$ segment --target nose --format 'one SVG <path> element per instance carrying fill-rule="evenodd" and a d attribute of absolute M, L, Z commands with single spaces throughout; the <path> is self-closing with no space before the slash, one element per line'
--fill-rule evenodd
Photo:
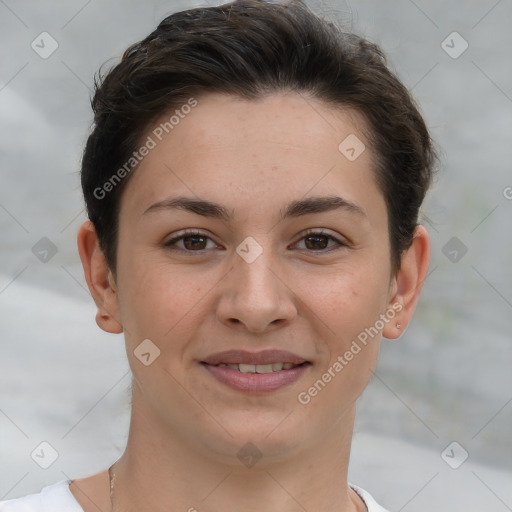
<path fill-rule="evenodd" d="M 263 253 L 254 261 L 249 263 L 235 253 L 233 269 L 226 276 L 220 289 L 221 297 L 217 306 L 217 315 L 221 322 L 231 327 L 237 326 L 241 329 L 255 333 L 261 333 L 266 331 L 270 328 L 287 325 L 297 316 L 296 300 L 293 293 L 288 284 L 285 273 L 282 267 L 270 253 L 271 249 L 264 249 Z"/>

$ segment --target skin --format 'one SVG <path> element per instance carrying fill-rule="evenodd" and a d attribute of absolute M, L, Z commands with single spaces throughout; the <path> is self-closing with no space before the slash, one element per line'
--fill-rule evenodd
<path fill-rule="evenodd" d="M 144 158 L 122 194 L 116 276 L 109 270 L 90 221 L 79 229 L 78 245 L 87 283 L 98 308 L 97 324 L 108 333 L 124 333 L 128 359 L 134 377 L 131 424 L 126 450 L 116 465 L 115 511 L 142 510 L 162 511 L 195 509 L 203 511 L 289 512 L 331 510 L 348 512 L 367 510 L 362 501 L 346 483 L 356 401 L 369 382 L 377 362 L 381 334 L 390 339 L 398 338 L 412 317 L 428 267 L 430 248 L 427 231 L 419 225 L 410 248 L 403 255 L 399 272 L 392 273 L 385 201 L 374 180 L 371 148 L 364 137 L 364 120 L 355 112 L 335 110 L 316 99 L 295 93 L 275 93 L 263 99 L 249 101 L 215 93 L 198 98 L 198 106 Z M 256 352 L 270 347 L 291 351 L 313 363 L 296 383 L 274 392 L 250 395 L 230 389 L 217 381 L 198 363 L 210 354 L 234 348 Z M 329 369 L 364 329 L 373 326 L 381 314 L 398 302 L 403 309 L 305 406 L 296 399 Z M 73 482 L 70 488 L 85 511 L 110 510 L 108 475 L 105 471 Z M 159 209 L 143 214 L 152 204 L 177 195 L 218 202 L 234 215 L 229 222 L 181 210 Z M 341 209 L 279 220 L 279 214 L 291 201 L 334 194 L 356 205 L 363 213 Z M 366 144 L 366 150 L 353 162 L 338 151 L 339 143 L 352 133 Z M 247 263 L 235 250 L 246 237 L 253 237 L 264 251 L 253 263 Z M 133 352 L 147 338 L 160 348 L 160 356 L 145 367 Z M 246 468 L 235 455 L 249 441 L 263 454 L 252 468 Z M 163 244 L 193 227 L 209 238 L 181 240 L 172 248 Z M 308 229 L 324 231 L 347 245 L 325 238 L 312 242 L 305 237 Z"/>

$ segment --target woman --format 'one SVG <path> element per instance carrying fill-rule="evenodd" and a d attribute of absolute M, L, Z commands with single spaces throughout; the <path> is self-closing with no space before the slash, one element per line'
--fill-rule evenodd
<path fill-rule="evenodd" d="M 166 17 L 152 34 L 126 51 L 121 62 L 98 82 L 93 100 L 96 121 L 82 157 L 82 183 L 89 219 L 78 231 L 78 247 L 88 285 L 98 309 L 96 321 L 104 331 L 124 334 L 128 359 L 133 375 L 131 424 L 125 453 L 109 468 L 99 474 L 46 487 L 39 493 L 2 503 L 1 511 L 190 511 L 384 511 L 368 492 L 346 481 L 356 402 L 370 380 L 377 361 L 381 337 L 398 338 L 411 320 L 427 270 L 430 250 L 427 232 L 418 222 L 418 212 L 431 181 L 434 153 L 426 126 L 406 89 L 388 69 L 378 47 L 315 16 L 302 2 L 272 3 L 260 0 L 239 0 L 222 6 L 189 10 Z"/>

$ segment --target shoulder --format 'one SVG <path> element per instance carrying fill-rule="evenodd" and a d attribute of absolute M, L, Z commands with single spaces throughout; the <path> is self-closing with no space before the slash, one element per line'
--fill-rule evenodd
<path fill-rule="evenodd" d="M 366 505 L 368 512 L 390 512 L 378 504 L 369 492 L 355 485 L 350 483 L 350 487 L 359 495 Z"/>
<path fill-rule="evenodd" d="M 69 480 L 63 480 L 54 484 L 42 488 L 40 492 L 9 500 L 0 501 L 0 512 L 83 512 L 83 510 L 74 497 L 69 488 Z"/>

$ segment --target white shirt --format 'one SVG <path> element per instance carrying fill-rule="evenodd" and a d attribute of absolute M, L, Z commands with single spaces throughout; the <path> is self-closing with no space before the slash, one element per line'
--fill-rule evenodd
<path fill-rule="evenodd" d="M 69 487 L 70 480 L 63 480 L 45 487 L 38 493 L 30 494 L 22 497 L 4 501 L 0 501 L 0 512 L 84 512 L 81 506 L 76 500 Z M 363 499 L 369 512 L 389 512 L 378 504 L 368 492 L 352 484 L 348 485 Z"/>

